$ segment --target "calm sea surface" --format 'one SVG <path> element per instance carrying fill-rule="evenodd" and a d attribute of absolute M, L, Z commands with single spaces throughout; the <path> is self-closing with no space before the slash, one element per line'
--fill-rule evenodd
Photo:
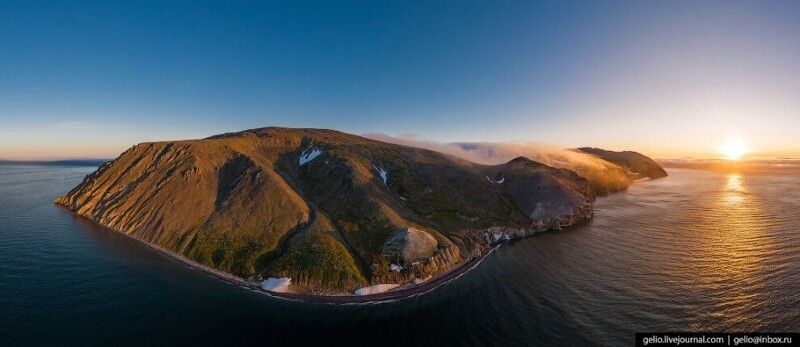
<path fill-rule="evenodd" d="M 97 227 L 51 203 L 95 168 L 0 165 L 0 345 L 45 345 L 172 344 L 215 345 L 230 343 L 294 344 L 320 342 L 383 345 L 420 344 L 457 344 L 480 345 L 576 344 L 631 345 L 635 331 L 661 330 L 752 331 L 797 331 L 800 326 L 800 175 L 783 173 L 738 174 L 671 168 L 669 178 L 637 183 L 629 191 L 597 200 L 595 219 L 582 225 L 507 243 L 476 268 L 458 280 L 421 297 L 380 305 L 338 306 L 292 302 L 269 297 L 210 278 L 125 237 Z"/>

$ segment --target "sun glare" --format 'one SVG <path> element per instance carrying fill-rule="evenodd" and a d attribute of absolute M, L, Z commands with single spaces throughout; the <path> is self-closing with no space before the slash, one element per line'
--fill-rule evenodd
<path fill-rule="evenodd" d="M 744 142 L 738 139 L 730 139 L 719 149 L 720 153 L 724 155 L 727 159 L 732 160 L 736 160 L 740 158 L 745 154 L 749 153 L 749 149 L 747 147 Z"/>

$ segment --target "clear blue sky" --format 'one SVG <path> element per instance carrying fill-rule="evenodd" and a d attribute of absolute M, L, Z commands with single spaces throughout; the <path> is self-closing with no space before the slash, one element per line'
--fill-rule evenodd
<path fill-rule="evenodd" d="M 94 1 L 4 1 L 0 2 L 0 158 L 112 157 L 136 142 L 203 137 L 224 132 L 271 125 L 329 128 L 355 133 L 412 133 L 436 141 L 541 141 L 567 146 L 593 145 L 616 149 L 630 148 L 670 156 L 702 153 L 734 136 L 765 153 L 796 153 L 800 148 L 800 24 L 800 2 L 701 2 L 695 1 L 597 2 L 481 1 L 415 2 L 410 1 L 314 2 Z"/>

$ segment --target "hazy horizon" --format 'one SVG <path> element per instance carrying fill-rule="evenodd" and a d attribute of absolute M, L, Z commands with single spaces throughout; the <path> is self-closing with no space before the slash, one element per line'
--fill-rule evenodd
<path fill-rule="evenodd" d="M 542 151 L 565 150 L 575 149 L 583 147 L 600 147 L 589 144 L 570 147 L 560 146 L 556 144 L 532 141 L 508 141 L 504 142 L 484 141 L 466 141 L 438 142 L 434 140 L 421 138 L 417 134 L 407 132 L 396 135 L 380 133 L 364 133 L 356 135 L 379 141 L 433 150 L 439 152 L 453 155 L 478 162 L 469 155 L 462 155 L 446 148 L 460 144 L 489 144 L 503 146 L 512 146 L 527 147 L 532 150 Z M 188 138 L 168 139 L 133 143 L 116 153 L 111 153 L 107 155 L 87 156 L 52 156 L 30 157 L 0 157 L 0 161 L 19 161 L 23 162 L 83 160 L 87 161 L 100 160 L 110 160 L 118 157 L 121 153 L 135 145 L 150 142 L 175 141 L 188 141 L 199 140 L 223 133 L 217 133 L 195 138 Z M 647 152 L 639 151 L 634 148 L 602 148 L 604 149 L 620 151 L 636 151 L 649 156 L 658 161 L 675 162 L 682 160 L 715 161 L 729 162 L 730 160 L 723 158 L 720 153 L 710 152 L 703 155 L 663 156 L 654 156 Z M 800 160 L 800 152 L 796 156 L 757 152 L 753 152 L 735 160 L 741 162 L 766 160 L 770 161 L 791 160 Z M 519 155 L 524 156 L 524 152 Z"/>
<path fill-rule="evenodd" d="M 82 4 L 12 1 L 0 6 L 0 44 L 7 48 L 0 59 L 0 159 L 45 159 L 114 157 L 135 143 L 196 138 L 265 126 L 329 128 L 356 134 L 381 133 L 396 136 L 409 133 L 432 142 L 539 142 L 567 148 L 585 146 L 638 151 L 656 158 L 719 157 L 718 147 L 735 138 L 746 145 L 751 157 L 799 157 L 800 151 L 794 136 L 800 128 L 800 103 L 795 94 L 800 88 L 800 38 L 800 4 L 793 2 L 695 2 L 641 3 L 519 2 L 500 7 L 488 2 L 359 4 L 212 3 L 167 4 L 152 2 Z"/>

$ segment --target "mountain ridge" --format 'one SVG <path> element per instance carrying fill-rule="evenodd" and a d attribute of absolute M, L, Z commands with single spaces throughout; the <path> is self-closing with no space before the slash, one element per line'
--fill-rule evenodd
<path fill-rule="evenodd" d="M 376 284 L 406 284 L 439 274 L 482 254 L 497 241 L 572 224 L 593 216 L 592 203 L 596 195 L 587 180 L 570 170 L 556 168 L 521 157 L 499 165 L 480 165 L 458 157 L 414 147 L 391 144 L 331 130 L 268 127 L 218 135 L 199 140 L 167 141 L 138 144 L 99 168 L 73 190 L 56 200 L 80 216 L 206 266 L 258 282 L 269 277 L 290 278 L 296 291 L 318 294 L 339 294 Z M 426 254 L 425 260 L 410 261 L 385 250 L 391 237 L 402 229 L 421 231 L 425 253 L 412 249 L 409 254 Z"/>

